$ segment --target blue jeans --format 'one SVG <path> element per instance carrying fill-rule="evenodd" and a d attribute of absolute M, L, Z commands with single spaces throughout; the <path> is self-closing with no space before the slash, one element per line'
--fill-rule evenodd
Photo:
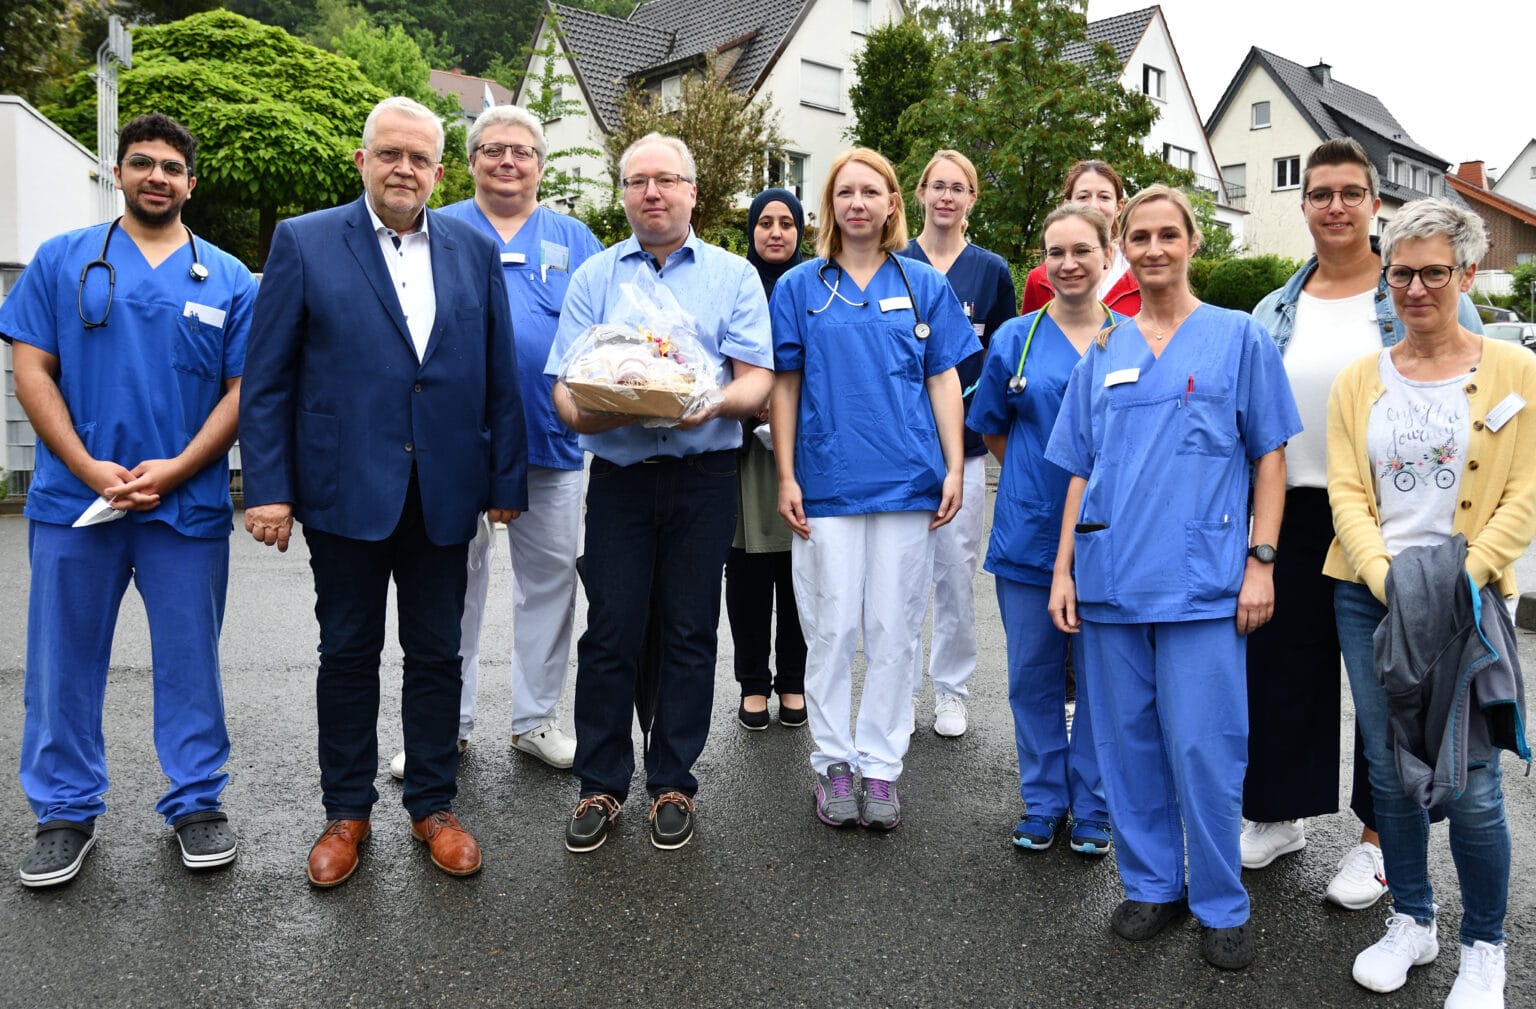
<path fill-rule="evenodd" d="M 1340 642 L 1356 708 L 1356 722 L 1364 742 L 1387 879 L 1398 912 L 1410 915 L 1420 924 L 1429 924 L 1435 915 L 1427 864 L 1430 817 L 1403 789 L 1388 738 L 1387 698 L 1374 664 L 1372 635 L 1388 612 L 1362 583 L 1338 582 L 1335 589 L 1335 609 Z M 1487 765 L 1470 773 L 1465 791 L 1441 807 L 1450 820 L 1450 845 L 1461 888 L 1463 911 L 1460 935 L 1463 946 L 1479 940 L 1495 944 L 1503 941 L 1511 861 L 1511 842 L 1505 818 L 1498 750 Z"/>
<path fill-rule="evenodd" d="M 625 800 L 635 764 L 631 725 L 642 665 L 648 682 L 639 688 L 641 704 L 648 706 L 654 689 L 654 718 L 645 755 L 647 790 L 653 796 L 673 789 L 693 796 L 698 784 L 690 769 L 704 748 L 712 711 L 723 570 L 734 534 L 737 504 L 736 456 L 733 449 L 621 466 L 593 457 L 588 488 L 583 578 L 588 600 L 587 627 L 579 640 L 574 719 L 577 739 L 574 767 L 583 796 L 602 792 Z M 659 661 L 643 661 L 648 623 L 655 622 Z"/>

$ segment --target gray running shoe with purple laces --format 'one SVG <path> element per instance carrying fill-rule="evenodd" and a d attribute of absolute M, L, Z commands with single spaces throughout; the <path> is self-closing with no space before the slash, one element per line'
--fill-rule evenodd
<path fill-rule="evenodd" d="M 898 826 L 901 820 L 900 804 L 894 781 L 872 778 L 864 778 L 859 821 L 862 826 L 873 829 L 890 830 Z"/>
<path fill-rule="evenodd" d="M 815 793 L 817 818 L 822 822 L 832 827 L 845 827 L 860 822 L 860 808 L 859 799 L 854 787 L 854 779 L 850 766 L 844 761 L 829 766 L 825 775 L 818 775 Z"/>

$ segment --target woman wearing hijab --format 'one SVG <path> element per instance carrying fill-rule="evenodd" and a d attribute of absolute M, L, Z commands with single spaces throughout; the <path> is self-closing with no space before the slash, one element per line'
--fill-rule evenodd
<path fill-rule="evenodd" d="M 770 722 L 768 702 L 771 691 L 779 693 L 779 721 L 785 727 L 803 727 L 807 718 L 803 692 L 806 650 L 795 602 L 790 562 L 791 532 L 778 514 L 778 479 L 775 458 L 767 438 L 767 407 L 756 417 L 743 422 L 744 439 L 739 468 L 739 506 L 735 538 L 725 570 L 726 607 L 735 649 L 734 670 L 742 694 L 737 718 L 745 730 L 765 730 Z M 804 231 L 804 211 L 798 199 L 787 190 L 771 187 L 753 199 L 747 217 L 748 261 L 757 269 L 767 295 L 771 296 L 779 278 L 803 259 L 800 246 Z M 771 634 L 775 605 L 778 613 L 777 637 Z M 776 655 L 775 670 L 770 671 L 770 651 Z"/>

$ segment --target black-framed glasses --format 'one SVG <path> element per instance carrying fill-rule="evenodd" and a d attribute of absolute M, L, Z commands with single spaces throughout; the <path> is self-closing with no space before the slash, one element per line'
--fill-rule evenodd
<path fill-rule="evenodd" d="M 414 170 L 424 172 L 429 171 L 435 167 L 437 162 L 423 154 L 412 152 L 408 153 L 398 149 L 386 148 L 371 149 L 371 153 L 378 162 L 386 166 L 392 166 L 398 164 L 402 158 L 408 158 L 410 165 Z"/>
<path fill-rule="evenodd" d="M 165 177 L 170 178 L 183 178 L 189 174 L 189 167 L 181 161 L 171 160 L 158 161 L 146 155 L 140 154 L 134 154 L 124 158 L 124 164 L 135 172 L 149 174 L 158 166 Z"/>
<path fill-rule="evenodd" d="M 925 186 L 935 197 L 941 197 L 947 193 L 952 194 L 957 197 L 967 194 L 972 191 L 967 184 L 959 183 L 949 185 L 941 181 L 934 181 Z"/>
<path fill-rule="evenodd" d="M 1330 207 L 1336 194 L 1346 207 L 1356 207 L 1361 205 L 1369 195 L 1369 191 L 1366 187 L 1354 186 L 1347 186 L 1336 190 L 1319 188 L 1308 191 L 1305 195 L 1308 202 L 1313 208 L 1321 210 Z"/>
<path fill-rule="evenodd" d="M 692 179 L 677 173 L 659 173 L 653 176 L 639 175 L 625 177 L 620 183 L 626 191 L 637 193 L 644 192 L 650 184 L 654 183 L 659 191 L 666 192 L 674 190 L 680 183 L 692 183 Z"/>
<path fill-rule="evenodd" d="M 1426 289 L 1434 290 L 1444 288 L 1451 280 L 1458 267 L 1440 264 L 1433 264 L 1416 269 L 1398 265 L 1389 265 L 1383 269 L 1383 275 L 1387 284 L 1394 289 L 1408 289 L 1416 276 Z"/>
<path fill-rule="evenodd" d="M 539 153 L 535 148 L 527 145 L 519 144 L 488 143 L 477 146 L 474 151 L 493 161 L 499 162 L 508 152 L 516 163 L 529 163 L 538 159 Z"/>

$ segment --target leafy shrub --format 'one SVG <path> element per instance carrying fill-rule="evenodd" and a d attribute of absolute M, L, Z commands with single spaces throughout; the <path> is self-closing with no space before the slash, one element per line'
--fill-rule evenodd
<path fill-rule="evenodd" d="M 1271 255 L 1220 260 L 1200 287 L 1199 296 L 1206 303 L 1248 312 L 1267 294 L 1283 285 L 1301 265 L 1294 260 Z"/>

